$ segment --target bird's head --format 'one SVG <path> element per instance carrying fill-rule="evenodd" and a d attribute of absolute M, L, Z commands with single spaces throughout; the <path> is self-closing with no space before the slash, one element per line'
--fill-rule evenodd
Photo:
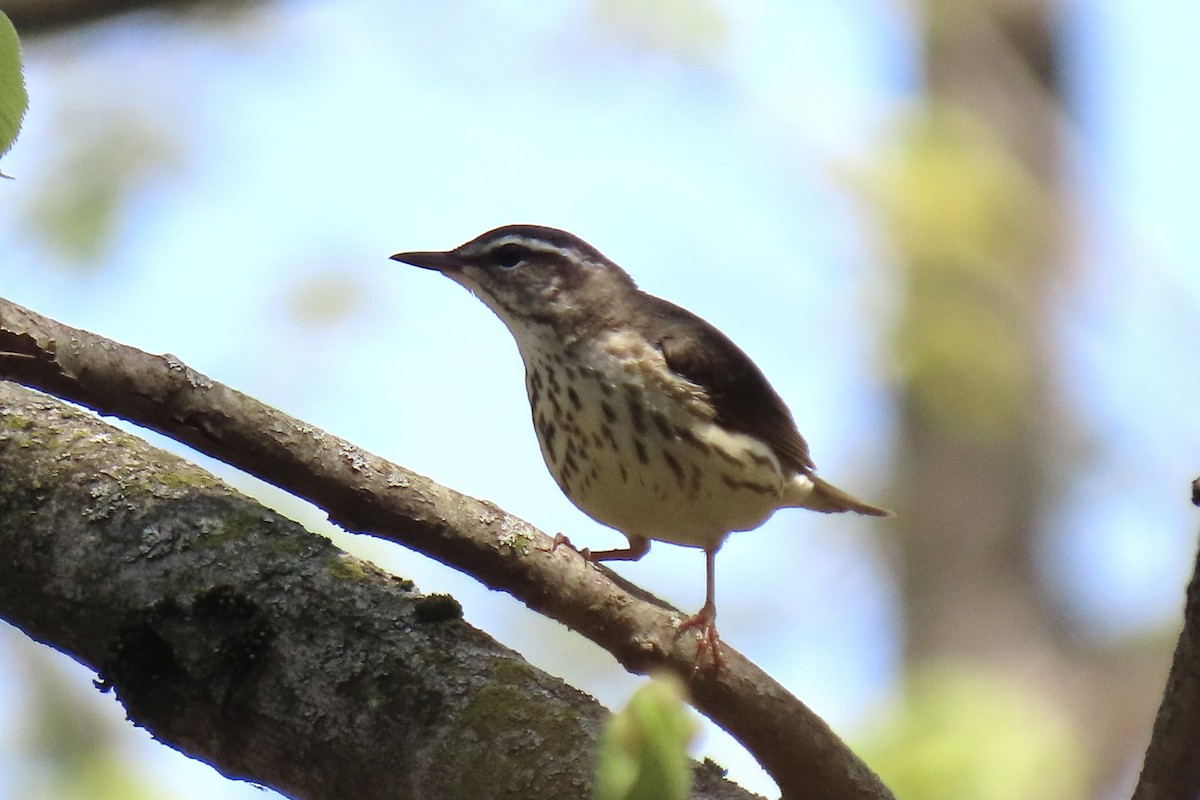
<path fill-rule="evenodd" d="M 623 270 L 586 242 L 565 231 L 535 225 L 509 225 L 492 230 L 451 250 L 397 253 L 391 259 L 440 272 L 473 292 L 498 315 L 516 335 L 536 324 L 552 327 L 577 326 L 583 321 L 605 316 L 612 303 L 627 293 L 637 291 L 634 282 Z"/>

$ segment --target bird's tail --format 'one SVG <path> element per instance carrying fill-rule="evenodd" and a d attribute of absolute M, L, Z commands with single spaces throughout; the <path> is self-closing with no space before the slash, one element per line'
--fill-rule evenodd
<path fill-rule="evenodd" d="M 859 500 L 813 474 L 800 474 L 795 477 L 785 491 L 782 505 L 790 507 L 801 507 L 825 513 L 838 513 L 850 511 L 865 515 L 880 517 L 892 516 L 892 512 Z"/>

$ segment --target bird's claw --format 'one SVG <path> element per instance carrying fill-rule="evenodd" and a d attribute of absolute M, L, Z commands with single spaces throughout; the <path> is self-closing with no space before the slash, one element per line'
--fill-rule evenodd
<path fill-rule="evenodd" d="M 576 548 L 565 534 L 560 532 L 555 535 L 552 545 L 548 548 L 538 548 L 546 552 L 553 553 L 557 551 L 560 546 L 565 546 L 569 549 L 578 553 L 582 556 L 585 561 L 591 561 L 589 548 Z"/>
<path fill-rule="evenodd" d="M 710 652 L 713 668 L 718 671 L 725 665 L 719 636 L 715 624 L 715 611 L 705 608 L 695 615 L 686 619 L 680 623 L 677 629 L 677 635 L 694 628 L 699 628 L 699 634 L 693 672 L 699 672 L 701 668 L 701 663 L 706 652 Z"/>

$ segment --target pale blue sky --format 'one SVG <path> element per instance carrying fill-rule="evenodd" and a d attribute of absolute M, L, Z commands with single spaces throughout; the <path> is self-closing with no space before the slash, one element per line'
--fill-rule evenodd
<path fill-rule="evenodd" d="M 726 38 L 707 61 L 682 59 L 597 26 L 586 3 L 409 2 L 286 2 L 209 32 L 140 20 L 28 46 L 31 115 L 3 170 L 19 179 L 0 185 L 0 294 L 48 315 L 152 351 L 173 353 L 197 369 L 464 492 L 489 499 L 545 529 L 600 548 L 620 540 L 573 509 L 544 470 L 531 430 L 516 350 L 498 319 L 451 282 L 386 260 L 393 251 L 448 248 L 500 223 L 535 222 L 571 229 L 627 268 L 645 288 L 687 306 L 724 329 L 754 357 L 789 403 L 824 475 L 870 498 L 881 494 L 893 462 L 883 329 L 895 298 L 863 209 L 845 181 L 914 91 L 913 26 L 901 7 L 879 0 L 725 2 Z M 1061 340 L 1067 397 L 1093 426 L 1096 450 L 1046 560 L 1081 617 L 1108 634 L 1171 620 L 1196 526 L 1181 498 L 1198 465 L 1200 370 L 1191 367 L 1198 331 L 1196 85 L 1197 10 L 1164 0 L 1082 3 L 1067 5 L 1065 23 L 1078 146 L 1072 157 L 1081 192 L 1079 282 L 1062 290 L 1070 313 Z M 874 538 L 887 530 L 863 521 L 783 512 L 758 531 L 733 537 L 717 561 L 722 634 L 843 730 L 852 732 L 896 676 L 895 594 Z M 107 113 L 145 130 L 161 151 L 137 176 L 108 255 L 81 273 L 24 233 L 18 211 L 29 198 L 73 174 L 48 172 L 64 133 L 86 114 Z M 342 544 L 433 591 L 452 591 L 463 601 L 467 618 L 539 664 L 614 705 L 636 684 L 607 655 L 476 583 L 397 547 L 356 539 Z M 621 573 L 688 610 L 703 601 L 702 554 L 661 544 Z M 139 749 L 184 797 L 263 797 L 256 789 L 213 788 L 205 767 L 188 766 L 138 732 Z M 291 311 L 299 293 L 325 294 L 336 277 L 344 281 L 348 314 L 324 326 L 302 325 Z M 703 747 L 750 788 L 770 793 L 770 784 L 721 733 L 709 732 Z M 0 799 L 9 787 L 11 742 L 0 733 Z M 0 694 L 0 721 L 20 719 L 11 692 Z M 320 529 L 320 514 L 283 501 L 285 509 Z"/>

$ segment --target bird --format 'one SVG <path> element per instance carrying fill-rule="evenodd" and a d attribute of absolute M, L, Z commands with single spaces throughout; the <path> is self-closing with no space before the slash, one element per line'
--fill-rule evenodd
<path fill-rule="evenodd" d="M 731 532 L 756 529 L 781 508 L 796 507 L 827 513 L 848 512 L 877 517 L 891 516 L 887 510 L 858 499 L 817 476 L 809 449 L 785 403 L 750 357 L 716 327 L 682 307 L 640 290 L 627 272 L 587 242 L 564 230 L 518 223 L 495 228 L 451 250 L 401 252 L 390 259 L 437 272 L 468 289 L 498 316 L 513 336 L 523 362 L 533 425 L 546 465 L 561 490 L 587 516 L 626 535 L 627 547 L 601 551 L 579 550 L 587 561 L 638 560 L 648 552 L 652 540 L 703 549 L 706 561 L 706 600 L 698 613 L 679 622 L 677 634 L 697 628 L 696 669 L 707 651 L 718 670 L 722 663 L 715 597 L 715 556 Z M 560 534 L 555 545 L 569 541 Z"/>

